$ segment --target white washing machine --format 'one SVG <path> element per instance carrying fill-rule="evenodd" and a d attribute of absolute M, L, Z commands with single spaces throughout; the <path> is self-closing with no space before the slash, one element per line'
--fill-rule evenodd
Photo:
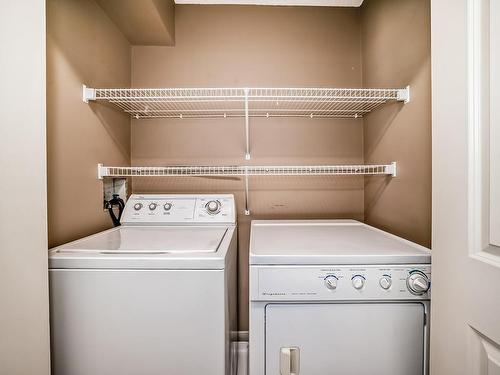
<path fill-rule="evenodd" d="M 236 228 L 234 199 L 232 195 L 132 195 L 126 205 L 123 216 L 122 226 L 52 249 L 49 256 L 52 357 L 53 375 L 192 375 L 197 374 L 226 375 L 230 373 L 230 332 L 236 329 L 237 312 L 236 307 Z"/>
<path fill-rule="evenodd" d="M 428 353 L 431 257 L 428 249 L 359 222 L 347 220 L 324 221 L 253 221 L 251 227 L 250 256 L 250 375 L 313 375 L 328 374 L 351 375 L 422 375 L 428 373 Z"/>

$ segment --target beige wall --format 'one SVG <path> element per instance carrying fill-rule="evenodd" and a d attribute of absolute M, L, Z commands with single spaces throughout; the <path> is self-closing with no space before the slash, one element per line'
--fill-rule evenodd
<path fill-rule="evenodd" d="M 102 210 L 102 184 L 96 177 L 97 163 L 101 162 L 110 165 L 130 165 L 130 121 L 128 116 L 109 107 L 93 103 L 89 104 L 82 103 L 81 84 L 85 83 L 92 87 L 126 87 L 130 85 L 130 47 L 128 42 L 99 6 L 93 0 L 47 0 L 47 108 L 49 243 L 52 246 L 111 227 L 109 215 Z"/>
<path fill-rule="evenodd" d="M 399 177 L 395 179 L 376 177 L 252 178 L 250 182 L 250 217 L 243 215 L 243 181 L 230 178 L 134 179 L 134 192 L 228 192 L 236 194 L 239 216 L 239 289 L 241 329 L 248 328 L 248 241 L 250 220 L 261 218 L 356 218 L 425 245 L 430 245 L 430 175 L 431 149 L 430 126 L 430 29 L 428 0 L 366 0 L 362 8 L 327 8 L 224 6 L 176 6 L 176 45 L 171 47 L 132 47 L 131 57 L 127 40 L 93 0 L 48 0 L 48 40 L 49 240 L 54 245 L 107 228 L 111 221 L 102 209 L 101 184 L 95 177 L 96 163 L 101 162 L 112 165 L 219 164 L 244 164 L 244 124 L 242 119 L 190 120 L 133 120 L 130 133 L 128 117 L 105 105 L 81 103 L 80 86 L 82 82 L 95 87 L 236 87 L 254 86 L 365 87 L 395 87 L 412 86 L 412 102 L 405 106 L 398 103 L 386 106 L 361 120 L 303 119 L 250 119 L 252 164 L 384 163 L 398 160 Z"/>
<path fill-rule="evenodd" d="M 341 8 L 253 7 L 223 6 L 176 6 L 176 47 L 132 47 L 132 87 L 251 87 L 336 86 L 361 87 L 361 58 L 359 10 Z M 243 215 L 243 184 L 241 180 L 197 178 L 177 180 L 134 179 L 134 192 L 234 192 L 237 198 L 239 229 L 239 293 L 241 329 L 247 328 L 248 302 L 248 241 L 250 220 L 258 218 L 314 218 L 347 217 L 363 219 L 363 178 L 303 178 L 252 178 L 250 182 L 251 217 Z M 244 164 L 244 123 L 242 119 L 210 120 L 132 120 L 132 165 L 189 164 Z M 251 119 L 251 147 L 253 164 L 294 164 L 359 163 L 363 161 L 362 120 L 280 119 Z"/>
<path fill-rule="evenodd" d="M 45 101 L 45 2 L 37 0 L 13 1 L 1 0 L 0 5 L 0 42 L 2 49 L 0 56 L 0 101 L 2 109 L 0 148 L 0 166 L 2 173 L 0 188 L 1 201 L 0 206 L 0 375 L 42 375 L 50 373 L 49 356 L 48 292 L 47 279 L 47 215 L 46 192 Z"/>
<path fill-rule="evenodd" d="M 365 186 L 365 221 L 370 224 L 426 246 L 430 246 L 431 236 L 431 73 L 430 50 L 430 0 L 407 0 L 403 1 L 383 0 L 366 0 L 361 8 L 362 24 L 363 87 L 403 87 L 411 84 L 411 102 L 403 106 L 398 104 L 388 105 L 364 118 L 364 147 L 365 163 L 376 163 L 390 161 L 398 161 L 398 177 L 394 179 L 367 178 Z"/>

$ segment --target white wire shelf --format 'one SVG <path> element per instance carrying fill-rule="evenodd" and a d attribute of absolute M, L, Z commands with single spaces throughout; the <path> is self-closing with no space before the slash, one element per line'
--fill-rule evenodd
<path fill-rule="evenodd" d="M 138 119 L 145 118 L 214 118 L 241 117 L 298 117 L 321 118 L 359 118 L 380 106 L 390 101 L 399 101 L 408 102 L 410 98 L 409 87 L 401 89 L 360 89 L 338 88 L 166 88 L 132 89 L 88 88 L 84 85 L 83 92 L 83 98 L 84 102 L 95 101 L 105 101 L 115 105 L 125 112 Z"/>
<path fill-rule="evenodd" d="M 152 167 L 123 167 L 105 166 L 102 164 L 98 164 L 98 178 L 149 177 L 209 177 L 232 176 L 240 176 L 244 178 L 245 184 L 245 214 L 250 215 L 249 204 L 249 176 L 353 176 L 382 175 L 396 177 L 397 173 L 397 165 L 395 161 L 389 164 L 369 165 L 334 165 L 288 166 L 174 166 Z"/>
<path fill-rule="evenodd" d="M 110 103 L 137 119 L 166 118 L 191 119 L 228 118 L 245 118 L 246 160 L 250 159 L 249 118 L 290 117 L 315 118 L 361 118 L 368 113 L 388 102 L 400 101 L 406 103 L 410 102 L 410 87 L 395 89 L 310 88 L 144 88 L 131 89 L 115 88 L 89 88 L 83 84 L 83 102 L 101 101 Z"/>
<path fill-rule="evenodd" d="M 396 161 L 390 164 L 372 165 L 327 165 L 305 166 L 175 166 L 153 167 L 117 167 L 98 165 L 98 177 L 101 179 L 105 177 L 184 177 L 188 176 L 193 177 L 201 177 L 206 176 L 210 177 L 221 176 L 303 176 L 326 175 L 389 175 L 395 178 L 397 170 Z"/>

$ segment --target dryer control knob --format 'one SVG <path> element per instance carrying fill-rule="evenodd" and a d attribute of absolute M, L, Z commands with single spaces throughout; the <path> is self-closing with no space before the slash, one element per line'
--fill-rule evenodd
<path fill-rule="evenodd" d="M 208 213 L 213 215 L 217 214 L 220 210 L 221 206 L 220 202 L 216 200 L 212 200 L 208 202 L 207 202 L 205 206 L 206 209 Z"/>
<path fill-rule="evenodd" d="M 165 205 L 163 206 L 165 211 L 169 211 L 172 207 L 172 203 L 166 202 L 168 203 L 163 204 Z"/>
<path fill-rule="evenodd" d="M 382 276 L 379 281 L 379 283 L 380 287 L 386 290 L 387 290 L 391 287 L 392 283 L 392 281 L 390 277 L 388 276 Z"/>
<path fill-rule="evenodd" d="M 150 203 L 149 205 L 149 209 L 152 211 L 156 209 L 157 207 L 157 203 Z"/>
<path fill-rule="evenodd" d="M 143 206 L 142 203 L 135 203 L 134 206 L 133 206 L 136 211 L 140 210 Z"/>
<path fill-rule="evenodd" d="M 333 275 L 328 275 L 324 280 L 325 284 L 328 289 L 335 290 L 337 287 L 338 282 L 338 278 L 337 277 Z"/>
<path fill-rule="evenodd" d="M 407 286 L 410 292 L 415 295 L 421 295 L 427 292 L 430 286 L 430 283 L 428 278 L 423 272 L 419 271 L 413 271 L 407 279 Z"/>
<path fill-rule="evenodd" d="M 365 278 L 363 276 L 357 275 L 352 278 L 352 284 L 355 289 L 360 290 L 364 287 L 365 282 Z"/>

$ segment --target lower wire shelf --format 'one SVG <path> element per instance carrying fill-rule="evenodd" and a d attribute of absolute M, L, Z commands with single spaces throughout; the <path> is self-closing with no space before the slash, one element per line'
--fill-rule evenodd
<path fill-rule="evenodd" d="M 396 177 L 397 173 L 397 163 L 393 162 L 389 164 L 361 165 L 317 165 L 287 166 L 239 166 L 235 165 L 229 166 L 165 166 L 153 167 L 135 166 L 127 167 L 105 166 L 102 164 L 98 164 L 98 178 L 149 177 L 181 177 L 240 176 L 244 178 L 245 182 L 245 214 L 249 216 L 250 212 L 248 203 L 249 199 L 248 177 L 253 176 L 347 176 L 360 175 L 364 176 L 377 175 L 382 175 Z"/>
<path fill-rule="evenodd" d="M 99 179 L 106 177 L 132 177 L 137 176 L 160 177 L 183 177 L 190 176 L 194 177 L 207 176 L 287 176 L 307 175 L 309 176 L 318 175 L 389 175 L 395 178 L 397 171 L 396 161 L 389 164 L 365 165 L 315 165 L 293 166 L 171 166 L 149 167 L 140 167 L 136 166 L 128 167 L 104 166 L 103 164 L 98 164 L 98 175 Z"/>

